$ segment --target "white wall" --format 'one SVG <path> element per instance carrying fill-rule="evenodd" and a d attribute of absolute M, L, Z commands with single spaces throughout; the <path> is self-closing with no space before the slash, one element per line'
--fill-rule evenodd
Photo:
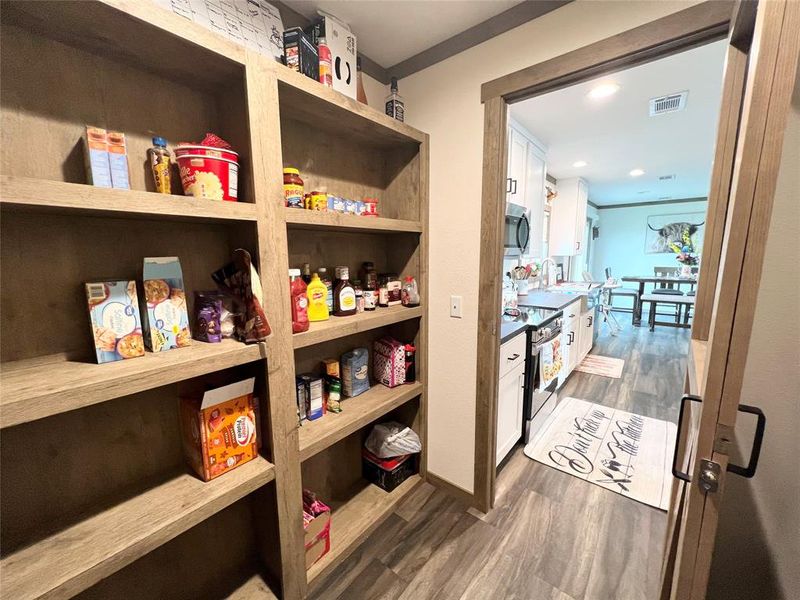
<path fill-rule="evenodd" d="M 757 473 L 751 480 L 728 475 L 722 505 L 716 546 L 708 594 L 708 600 L 800 599 L 800 463 L 796 460 L 800 450 L 800 322 L 797 300 L 800 284 L 800 170 L 800 76 L 796 81 L 792 112 L 789 117 L 764 262 L 743 384 L 741 403 L 759 406 L 767 417 L 766 431 Z M 736 439 L 746 458 L 736 461 L 742 465 L 749 455 L 752 416 L 742 414 L 737 421 Z"/>
<path fill-rule="evenodd" d="M 469 491 L 473 491 L 477 317 L 482 155 L 483 107 L 480 101 L 480 85 L 487 81 L 630 29 L 690 6 L 694 2 L 590 1 L 578 0 L 400 81 L 399 90 L 406 100 L 406 122 L 430 134 L 430 258 L 428 450 L 428 468 L 434 474 Z M 449 298 L 451 294 L 463 296 L 463 319 L 449 319 Z"/>
<path fill-rule="evenodd" d="M 652 275 L 654 266 L 680 266 L 674 254 L 645 254 L 645 241 L 647 229 L 647 217 L 651 215 L 677 214 L 698 212 L 705 214 L 707 201 L 699 202 L 671 203 L 619 208 L 600 208 L 599 238 L 594 241 L 592 264 L 592 272 L 596 280 L 604 280 L 604 268 L 610 267 L 614 277 L 618 278 L 627 275 Z"/>
<path fill-rule="evenodd" d="M 384 111 L 384 102 L 385 98 L 388 94 L 388 86 L 382 84 L 377 80 L 362 72 L 362 80 L 367 98 L 367 104 L 371 107 L 382 112 Z"/>

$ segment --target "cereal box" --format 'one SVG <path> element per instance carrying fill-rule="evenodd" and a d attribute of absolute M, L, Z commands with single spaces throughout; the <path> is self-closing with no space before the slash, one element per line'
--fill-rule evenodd
<path fill-rule="evenodd" d="M 84 144 L 85 164 L 87 183 L 97 187 L 112 188 L 112 180 L 109 159 L 107 131 L 102 128 L 93 127 L 87 125 L 85 128 L 85 134 L 83 140 Z"/>
<path fill-rule="evenodd" d="M 157 352 L 191 345 L 191 336 L 186 299 L 180 262 L 177 257 L 144 258 L 143 276 L 144 298 L 143 306 L 144 323 L 145 343 L 150 350 Z"/>
<path fill-rule="evenodd" d="M 108 160 L 110 168 L 112 187 L 118 189 L 130 189 L 129 169 L 126 142 L 124 133 L 111 131 L 107 132 L 108 154 Z"/>
<path fill-rule="evenodd" d="M 143 356 L 145 352 L 141 326 L 136 286 L 134 281 L 121 280 L 104 282 L 86 283 L 85 287 L 96 353 L 97 363 L 103 363 Z"/>
<path fill-rule="evenodd" d="M 205 392 L 202 398 L 192 397 L 180 398 L 180 416 L 184 453 L 190 465 L 204 481 L 208 481 L 256 457 L 258 452 L 255 401 L 253 397 L 254 377 L 249 379 Z"/>

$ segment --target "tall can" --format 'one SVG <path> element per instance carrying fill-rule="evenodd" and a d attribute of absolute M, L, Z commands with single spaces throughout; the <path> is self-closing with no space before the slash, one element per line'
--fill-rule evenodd
<path fill-rule="evenodd" d="M 321 36 L 318 40 L 319 68 L 319 82 L 328 87 L 333 87 L 332 70 L 332 57 L 330 49 L 325 38 Z"/>

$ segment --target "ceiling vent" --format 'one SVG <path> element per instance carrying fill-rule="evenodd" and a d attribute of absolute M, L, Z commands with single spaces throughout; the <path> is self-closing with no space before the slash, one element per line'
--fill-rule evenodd
<path fill-rule="evenodd" d="M 662 114 L 680 111 L 685 108 L 688 95 L 688 90 L 683 92 L 671 94 L 655 98 L 650 99 L 649 104 L 649 113 L 651 117 Z"/>
<path fill-rule="evenodd" d="M 666 182 L 673 181 L 677 178 L 675 174 L 671 174 L 669 175 L 663 175 L 658 177 L 659 182 Z"/>

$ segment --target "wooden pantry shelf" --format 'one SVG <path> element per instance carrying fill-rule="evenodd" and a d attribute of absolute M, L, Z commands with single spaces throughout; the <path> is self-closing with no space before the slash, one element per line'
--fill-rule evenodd
<path fill-rule="evenodd" d="M 423 230 L 421 223 L 417 221 L 384 218 L 380 217 L 361 217 L 353 215 L 330 212 L 324 212 L 305 210 L 293 208 L 286 208 L 285 216 L 288 227 L 299 229 L 321 229 L 343 231 L 385 233 L 419 233 Z"/>
<path fill-rule="evenodd" d="M 248 579 L 237 588 L 228 596 L 227 600 L 278 600 L 278 598 L 267 583 L 261 574 L 255 574 Z"/>
<path fill-rule="evenodd" d="M 422 481 L 420 475 L 413 475 L 391 492 L 387 492 L 375 485 L 367 485 L 343 505 L 333 510 L 331 521 L 330 541 L 331 545 L 330 551 L 307 571 L 307 579 L 309 584 L 332 571 L 354 551 L 360 543 L 390 515 L 400 501 Z"/>
<path fill-rule="evenodd" d="M 688 364 L 689 393 L 702 396 L 704 391 L 705 379 L 705 375 L 707 367 L 707 361 L 708 341 L 692 339 L 690 342 Z"/>
<path fill-rule="evenodd" d="M 302 462 L 408 401 L 422 394 L 423 387 L 420 381 L 391 388 L 378 384 L 374 385 L 370 390 L 356 397 L 342 400 L 342 413 L 329 413 L 319 419 L 311 421 L 304 421 L 299 431 L 300 458 Z"/>
<path fill-rule="evenodd" d="M 386 308 L 378 308 L 373 311 L 367 311 L 348 317 L 341 317 L 331 316 L 329 320 L 310 324 L 308 331 L 292 335 L 293 345 L 295 349 L 301 348 L 396 323 L 421 317 L 423 313 L 422 307 L 409 308 L 399 305 Z"/>
<path fill-rule="evenodd" d="M 60 354 L 0 364 L 3 380 L 0 389 L 0 427 L 4 428 L 95 404 L 123 396 L 264 358 L 267 351 L 265 344 L 248 345 L 229 339 L 215 344 L 193 341 L 191 346 L 158 353 L 147 352 L 144 357 L 103 364 L 72 360 Z"/>
<path fill-rule="evenodd" d="M 240 202 L 226 202 L 198 199 L 191 197 L 161 194 L 143 191 L 101 188 L 88 185 L 13 176 L 0 176 L 0 206 L 5 210 L 11 209 L 30 212 L 47 212 L 59 214 L 81 214 L 107 217 L 191 221 L 199 220 L 215 222 L 244 221 L 256 221 L 256 204 Z"/>
<path fill-rule="evenodd" d="M 274 479 L 274 466 L 260 456 L 206 484 L 191 474 L 182 474 L 160 485 L 5 557 L 0 562 L 3 575 L 3 594 L 11 598 L 66 598 L 77 594 L 124 567 Z"/>

